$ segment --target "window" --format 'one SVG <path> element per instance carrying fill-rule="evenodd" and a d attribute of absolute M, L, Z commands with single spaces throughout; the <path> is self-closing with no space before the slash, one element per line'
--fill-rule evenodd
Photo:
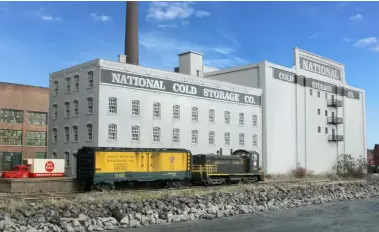
<path fill-rule="evenodd" d="M 109 113 L 114 114 L 118 113 L 117 112 L 117 98 L 111 97 L 109 99 L 109 104 L 108 102 L 109 108 Z"/>
<path fill-rule="evenodd" d="M 173 117 L 174 119 L 178 119 L 179 121 L 180 117 L 180 106 L 178 105 L 174 105 L 173 108 Z"/>
<path fill-rule="evenodd" d="M 70 78 L 66 78 L 66 93 L 70 93 L 71 87 Z"/>
<path fill-rule="evenodd" d="M 212 145 L 214 144 L 215 140 L 215 133 L 212 131 L 210 131 L 209 134 L 209 144 Z"/>
<path fill-rule="evenodd" d="M 55 81 L 54 84 L 54 96 L 58 96 L 58 81 Z"/>
<path fill-rule="evenodd" d="M 0 145 L 22 145 L 22 130 L 16 130 L 4 129 L 0 129 Z"/>
<path fill-rule="evenodd" d="M 317 111 L 318 116 L 319 114 L 320 116 L 321 111 L 319 108 Z"/>
<path fill-rule="evenodd" d="M 52 141 L 53 143 L 57 143 L 57 130 L 55 127 L 52 131 Z"/>
<path fill-rule="evenodd" d="M 70 117 L 70 103 L 69 102 L 65 102 L 65 116 L 66 118 Z"/>
<path fill-rule="evenodd" d="M 69 127 L 66 127 L 64 128 L 65 132 L 65 140 L 63 141 L 68 142 L 69 142 L 70 138 L 70 132 Z"/>
<path fill-rule="evenodd" d="M 88 109 L 88 114 L 92 114 L 93 112 L 93 98 L 89 97 L 88 99 L 87 97 Z"/>
<path fill-rule="evenodd" d="M 69 167 L 70 165 L 70 157 L 69 152 L 65 152 L 65 157 L 66 167 Z"/>
<path fill-rule="evenodd" d="M 36 152 L 35 158 L 38 159 L 46 159 L 47 158 L 46 153 L 47 152 Z"/>
<path fill-rule="evenodd" d="M 56 152 L 54 152 L 53 151 L 52 156 L 53 159 L 57 159 L 58 157 Z"/>
<path fill-rule="evenodd" d="M 225 111 L 224 114 L 225 124 L 230 124 L 230 112 L 229 111 Z"/>
<path fill-rule="evenodd" d="M 27 112 L 27 118 L 28 124 L 34 125 L 37 126 L 46 125 L 47 123 L 47 113 L 39 112 Z"/>
<path fill-rule="evenodd" d="M 224 133 L 224 138 L 225 146 L 229 146 L 230 144 L 230 134 L 231 133 L 228 132 Z"/>
<path fill-rule="evenodd" d="M 9 109 L 1 109 L 0 112 L 0 122 L 4 123 L 15 124 L 23 123 L 23 111 L 19 110 Z"/>
<path fill-rule="evenodd" d="M 245 134 L 241 133 L 239 135 L 239 146 L 244 146 L 244 135 Z"/>
<path fill-rule="evenodd" d="M 325 116 L 328 116 L 328 112 L 329 111 L 325 110 Z"/>
<path fill-rule="evenodd" d="M 154 127 L 153 130 L 153 141 L 156 142 L 160 142 L 161 132 L 159 127 Z"/>
<path fill-rule="evenodd" d="M 139 126 L 134 125 L 133 127 L 132 125 L 132 141 L 139 141 L 140 139 L 140 130 Z"/>
<path fill-rule="evenodd" d="M 318 133 L 321 133 L 321 127 L 318 127 Z"/>
<path fill-rule="evenodd" d="M 87 129 L 88 141 L 92 141 L 92 124 L 87 124 Z"/>
<path fill-rule="evenodd" d="M 194 107 L 192 107 L 192 121 L 198 121 L 198 108 Z"/>
<path fill-rule="evenodd" d="M 215 121 L 215 111 L 212 109 L 210 109 L 209 112 L 209 123 L 214 123 Z"/>
<path fill-rule="evenodd" d="M 313 93 L 313 90 L 311 89 L 309 89 L 309 93 L 311 97 Z"/>
<path fill-rule="evenodd" d="M 74 116 L 78 116 L 79 112 L 79 107 L 78 103 L 79 105 L 78 100 L 74 100 L 73 102 L 74 106 Z"/>
<path fill-rule="evenodd" d="M 257 138 L 258 137 L 255 133 L 252 137 L 252 143 L 253 147 L 257 147 L 258 143 Z"/>
<path fill-rule="evenodd" d="M 91 72 L 88 72 L 88 88 L 93 88 L 93 71 L 89 71 Z"/>
<path fill-rule="evenodd" d="M 46 146 L 46 132 L 28 131 L 26 133 L 26 145 L 31 146 Z"/>
<path fill-rule="evenodd" d="M 108 139 L 111 140 L 117 140 L 117 125 L 113 124 L 109 124 L 108 127 Z"/>
<path fill-rule="evenodd" d="M 137 116 L 141 115 L 140 114 L 139 105 L 140 105 L 138 100 L 133 100 L 132 103 L 132 115 Z"/>
<path fill-rule="evenodd" d="M 191 135 L 192 139 L 192 144 L 197 144 L 198 142 L 198 131 L 196 130 L 192 130 L 192 137 Z"/>
<path fill-rule="evenodd" d="M 317 94 L 320 99 L 320 97 L 321 94 L 319 90 L 317 93 Z"/>
<path fill-rule="evenodd" d="M 179 143 L 180 141 L 180 130 L 176 128 L 174 128 L 173 131 L 173 142 L 175 143 Z"/>
<path fill-rule="evenodd" d="M 257 115 L 253 114 L 252 117 L 252 126 L 256 127 L 257 125 Z"/>
<path fill-rule="evenodd" d="M 325 95 L 325 99 L 328 99 L 328 96 L 326 92 Z"/>
<path fill-rule="evenodd" d="M 160 103 L 154 103 L 153 106 L 153 117 L 156 118 L 160 118 L 161 116 L 161 107 Z"/>
<path fill-rule="evenodd" d="M 335 129 L 332 129 L 332 135 L 335 135 Z"/>
<path fill-rule="evenodd" d="M 78 126 L 73 126 L 73 134 L 74 140 L 72 141 L 77 142 L 78 140 Z"/>
<path fill-rule="evenodd" d="M 79 91 L 79 75 L 75 75 L 74 78 L 74 91 Z"/>
<path fill-rule="evenodd" d="M 244 125 L 244 114 L 243 113 L 239 113 L 239 125 Z"/>
<path fill-rule="evenodd" d="M 58 109 L 56 104 L 54 104 L 53 107 L 53 112 L 54 116 L 53 114 L 53 119 L 57 119 L 58 117 Z"/>
<path fill-rule="evenodd" d="M 325 130 L 325 134 L 328 134 L 328 128 L 326 126 Z"/>

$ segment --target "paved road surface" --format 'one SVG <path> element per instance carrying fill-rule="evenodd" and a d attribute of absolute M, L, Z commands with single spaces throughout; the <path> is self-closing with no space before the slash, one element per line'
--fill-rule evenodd
<path fill-rule="evenodd" d="M 151 226 L 131 229 L 127 229 L 128 232 L 156 232 L 160 231 L 197 232 L 295 232 L 367 232 L 379 231 L 379 198 L 375 199 L 334 203 L 330 204 L 313 206 L 272 212 L 243 215 L 232 217 L 209 220 L 202 220 L 178 223 L 174 224 Z M 118 230 L 121 232 L 126 230 Z"/>

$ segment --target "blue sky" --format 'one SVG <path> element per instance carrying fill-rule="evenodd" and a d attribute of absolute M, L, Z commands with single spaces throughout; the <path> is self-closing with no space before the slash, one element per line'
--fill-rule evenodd
<path fill-rule="evenodd" d="M 345 64 L 347 84 L 366 90 L 366 110 L 368 147 L 373 147 L 374 143 L 379 143 L 379 108 L 377 102 L 379 95 L 377 88 L 379 84 L 379 2 L 199 2 L 140 2 L 139 15 L 140 65 L 172 71 L 178 62 L 177 53 L 189 50 L 193 50 L 205 53 L 204 60 L 205 64 L 221 68 L 231 67 L 265 60 L 289 67 L 293 66 L 293 47 L 298 47 Z M 123 53 L 125 2 L 0 2 L 0 81 L 47 86 L 49 73 L 96 58 L 116 60 L 118 54 Z"/>

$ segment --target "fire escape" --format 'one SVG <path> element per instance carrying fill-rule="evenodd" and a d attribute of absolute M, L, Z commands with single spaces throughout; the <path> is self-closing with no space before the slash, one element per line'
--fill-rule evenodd
<path fill-rule="evenodd" d="M 343 123 L 343 118 L 335 116 L 333 111 L 332 113 L 332 117 L 328 117 L 327 119 L 327 123 L 329 124 L 338 126 L 338 125 Z M 338 108 L 343 106 L 343 102 L 340 100 L 335 99 L 333 95 L 332 98 L 333 99 L 328 99 L 327 103 L 328 107 L 330 107 L 338 109 Z M 332 130 L 332 135 L 328 135 L 328 141 L 331 142 L 337 142 L 345 140 L 343 135 L 339 135 L 334 132 L 337 130 L 333 129 Z"/>

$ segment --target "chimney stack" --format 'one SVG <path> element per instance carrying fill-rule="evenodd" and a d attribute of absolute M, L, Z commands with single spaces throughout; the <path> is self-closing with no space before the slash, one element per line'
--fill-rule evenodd
<path fill-rule="evenodd" d="M 130 64 L 139 65 L 139 59 L 138 38 L 138 2 L 136 1 L 127 1 L 126 7 L 126 11 L 125 40 L 125 49 L 124 53 L 126 56 L 126 62 Z"/>

